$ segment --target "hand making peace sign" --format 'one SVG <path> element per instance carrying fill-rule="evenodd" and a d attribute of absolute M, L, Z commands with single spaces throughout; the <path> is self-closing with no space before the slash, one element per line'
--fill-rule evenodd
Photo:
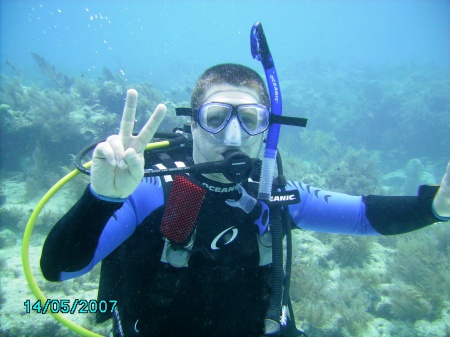
<path fill-rule="evenodd" d="M 144 173 L 144 151 L 146 146 L 150 141 L 154 135 L 163 119 L 167 110 L 164 104 L 159 104 L 150 118 L 136 137 L 132 135 L 134 124 L 138 95 L 137 91 L 133 89 L 128 89 L 127 96 L 120 127 L 119 134 L 108 137 L 106 141 L 97 145 L 93 154 L 93 161 L 91 169 L 91 186 L 94 192 L 101 196 L 112 198 L 126 198 L 136 189 L 143 177 Z"/>

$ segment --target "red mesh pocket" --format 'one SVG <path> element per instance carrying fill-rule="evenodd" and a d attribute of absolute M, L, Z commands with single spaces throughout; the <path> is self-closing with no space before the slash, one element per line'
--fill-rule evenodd
<path fill-rule="evenodd" d="M 163 235 L 171 241 L 176 243 L 183 244 L 187 243 L 195 227 L 195 225 L 206 191 L 190 181 L 184 176 L 175 176 L 171 191 L 167 202 L 160 229 Z"/>

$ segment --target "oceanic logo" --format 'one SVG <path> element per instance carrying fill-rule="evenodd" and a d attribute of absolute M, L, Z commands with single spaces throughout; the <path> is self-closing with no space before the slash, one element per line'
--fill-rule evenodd
<path fill-rule="evenodd" d="M 271 196 L 270 199 L 271 202 L 278 201 L 293 201 L 297 200 L 295 195 L 293 194 L 289 195 L 279 196 Z"/>
<path fill-rule="evenodd" d="M 211 249 L 213 250 L 217 250 L 230 243 L 235 240 L 238 234 L 238 229 L 233 226 L 226 229 L 217 235 L 214 239 L 211 244 Z"/>
<path fill-rule="evenodd" d="M 222 193 L 226 193 L 234 191 L 241 185 L 239 184 L 231 186 L 223 187 L 219 187 L 207 184 L 208 183 L 202 183 L 202 186 L 208 190 L 213 192 Z"/>
<path fill-rule="evenodd" d="M 274 88 L 274 95 L 275 93 L 274 101 L 278 103 L 279 99 L 279 92 L 277 84 L 277 82 L 274 75 L 271 75 L 269 76 Z"/>
<path fill-rule="evenodd" d="M 300 195 L 298 190 L 291 190 L 293 191 L 279 192 L 274 192 L 270 198 L 271 205 L 286 205 L 295 204 L 300 202 Z"/>

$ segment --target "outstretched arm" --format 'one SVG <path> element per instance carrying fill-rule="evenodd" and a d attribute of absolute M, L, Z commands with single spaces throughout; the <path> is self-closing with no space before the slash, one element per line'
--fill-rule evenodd
<path fill-rule="evenodd" d="M 301 203 L 289 206 L 290 212 L 297 226 L 303 229 L 329 233 L 359 235 L 390 235 L 406 233 L 429 225 L 440 220 L 432 212 L 432 201 L 439 187 L 425 185 L 420 187 L 418 196 L 378 196 L 374 195 L 364 196 L 354 196 L 322 190 L 305 184 L 294 182 L 288 182 L 288 189 L 298 188 L 301 198 Z"/>

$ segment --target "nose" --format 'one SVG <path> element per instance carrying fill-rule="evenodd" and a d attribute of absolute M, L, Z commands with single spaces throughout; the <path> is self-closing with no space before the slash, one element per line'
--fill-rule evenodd
<path fill-rule="evenodd" d="M 241 129 L 237 116 L 232 116 L 231 119 L 225 128 L 224 132 L 225 130 L 224 144 L 230 146 L 241 146 L 242 142 L 241 137 Z"/>

